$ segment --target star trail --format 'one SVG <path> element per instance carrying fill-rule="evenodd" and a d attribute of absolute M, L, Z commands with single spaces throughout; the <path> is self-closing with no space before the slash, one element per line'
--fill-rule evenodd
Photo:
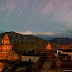
<path fill-rule="evenodd" d="M 51 32 L 53 33 L 60 32 L 71 29 L 72 25 L 72 0 L 0 0 L 0 29 L 3 31 L 13 31 L 11 30 L 18 32 L 32 31 L 35 32 Z"/>

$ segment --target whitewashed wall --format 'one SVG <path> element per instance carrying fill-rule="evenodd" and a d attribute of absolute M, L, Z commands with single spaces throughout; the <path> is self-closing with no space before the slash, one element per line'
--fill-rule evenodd
<path fill-rule="evenodd" d="M 41 57 L 37 56 L 22 56 L 21 61 L 29 61 L 30 58 L 32 62 L 36 63 L 39 59 Z"/>

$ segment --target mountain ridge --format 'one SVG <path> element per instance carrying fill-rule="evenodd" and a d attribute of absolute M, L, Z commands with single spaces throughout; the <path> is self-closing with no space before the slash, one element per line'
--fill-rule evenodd
<path fill-rule="evenodd" d="M 45 32 L 34 32 L 30 31 L 24 32 L 18 32 L 25 35 L 31 35 L 41 38 L 45 40 L 52 40 L 54 38 L 72 38 L 72 30 L 68 30 L 66 31 L 57 33 Z"/>
<path fill-rule="evenodd" d="M 14 32 L 5 32 L 7 33 L 11 43 L 14 43 L 13 50 L 18 51 L 31 50 L 38 49 L 45 48 L 48 43 L 48 41 L 42 39 L 31 35 L 24 35 Z M 6 33 L 1 33 L 0 36 L 0 43 L 3 38 L 5 34 Z"/>

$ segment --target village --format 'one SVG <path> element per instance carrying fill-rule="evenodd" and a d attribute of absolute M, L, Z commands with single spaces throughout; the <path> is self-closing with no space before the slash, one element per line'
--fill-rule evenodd
<path fill-rule="evenodd" d="M 60 45 L 60 48 L 54 49 L 56 48 L 52 48 L 51 44 L 49 42 L 48 45 L 47 44 L 46 48 L 42 48 L 39 50 L 28 51 L 16 52 L 13 50 L 12 51 L 13 43 L 10 43 L 9 37 L 8 36 L 6 32 L 5 34 L 2 40 L 1 39 L 0 48 L 0 71 L 5 72 L 7 71 L 12 72 L 16 71 L 17 68 L 17 71 L 24 72 L 61 72 L 65 71 L 64 72 L 68 70 L 71 71 L 72 69 L 72 43 L 71 43 L 68 45 Z M 16 68 L 17 64 L 19 67 Z M 20 64 L 21 62 L 21 66 Z"/>

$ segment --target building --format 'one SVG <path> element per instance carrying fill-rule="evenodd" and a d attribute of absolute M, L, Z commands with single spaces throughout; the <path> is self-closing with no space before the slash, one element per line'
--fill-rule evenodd
<path fill-rule="evenodd" d="M 40 56 L 22 56 L 21 61 L 29 61 L 30 60 L 35 63 L 39 60 Z"/>
<path fill-rule="evenodd" d="M 50 44 L 49 42 L 46 48 L 47 49 L 52 49 L 51 45 Z"/>
<path fill-rule="evenodd" d="M 67 49 L 72 48 L 72 42 L 68 45 L 60 45 L 60 48 L 63 49 Z"/>
<path fill-rule="evenodd" d="M 8 37 L 7 32 L 1 41 L 0 48 L 0 52 L 2 53 L 6 53 L 12 50 L 13 44 L 12 46 L 12 42 L 11 44 L 10 41 Z"/>
<path fill-rule="evenodd" d="M 6 32 L 5 35 L 1 41 L 0 46 L 0 61 L 1 59 L 4 60 L 14 60 L 18 59 L 18 54 L 14 51 L 12 50 L 13 44 L 14 43 L 10 43 L 10 41 Z"/>
<path fill-rule="evenodd" d="M 60 48 L 63 49 L 63 48 L 66 49 L 67 47 L 67 45 L 60 45 Z"/>
<path fill-rule="evenodd" d="M 70 45 L 70 48 L 72 48 L 72 42 L 68 45 Z"/>

